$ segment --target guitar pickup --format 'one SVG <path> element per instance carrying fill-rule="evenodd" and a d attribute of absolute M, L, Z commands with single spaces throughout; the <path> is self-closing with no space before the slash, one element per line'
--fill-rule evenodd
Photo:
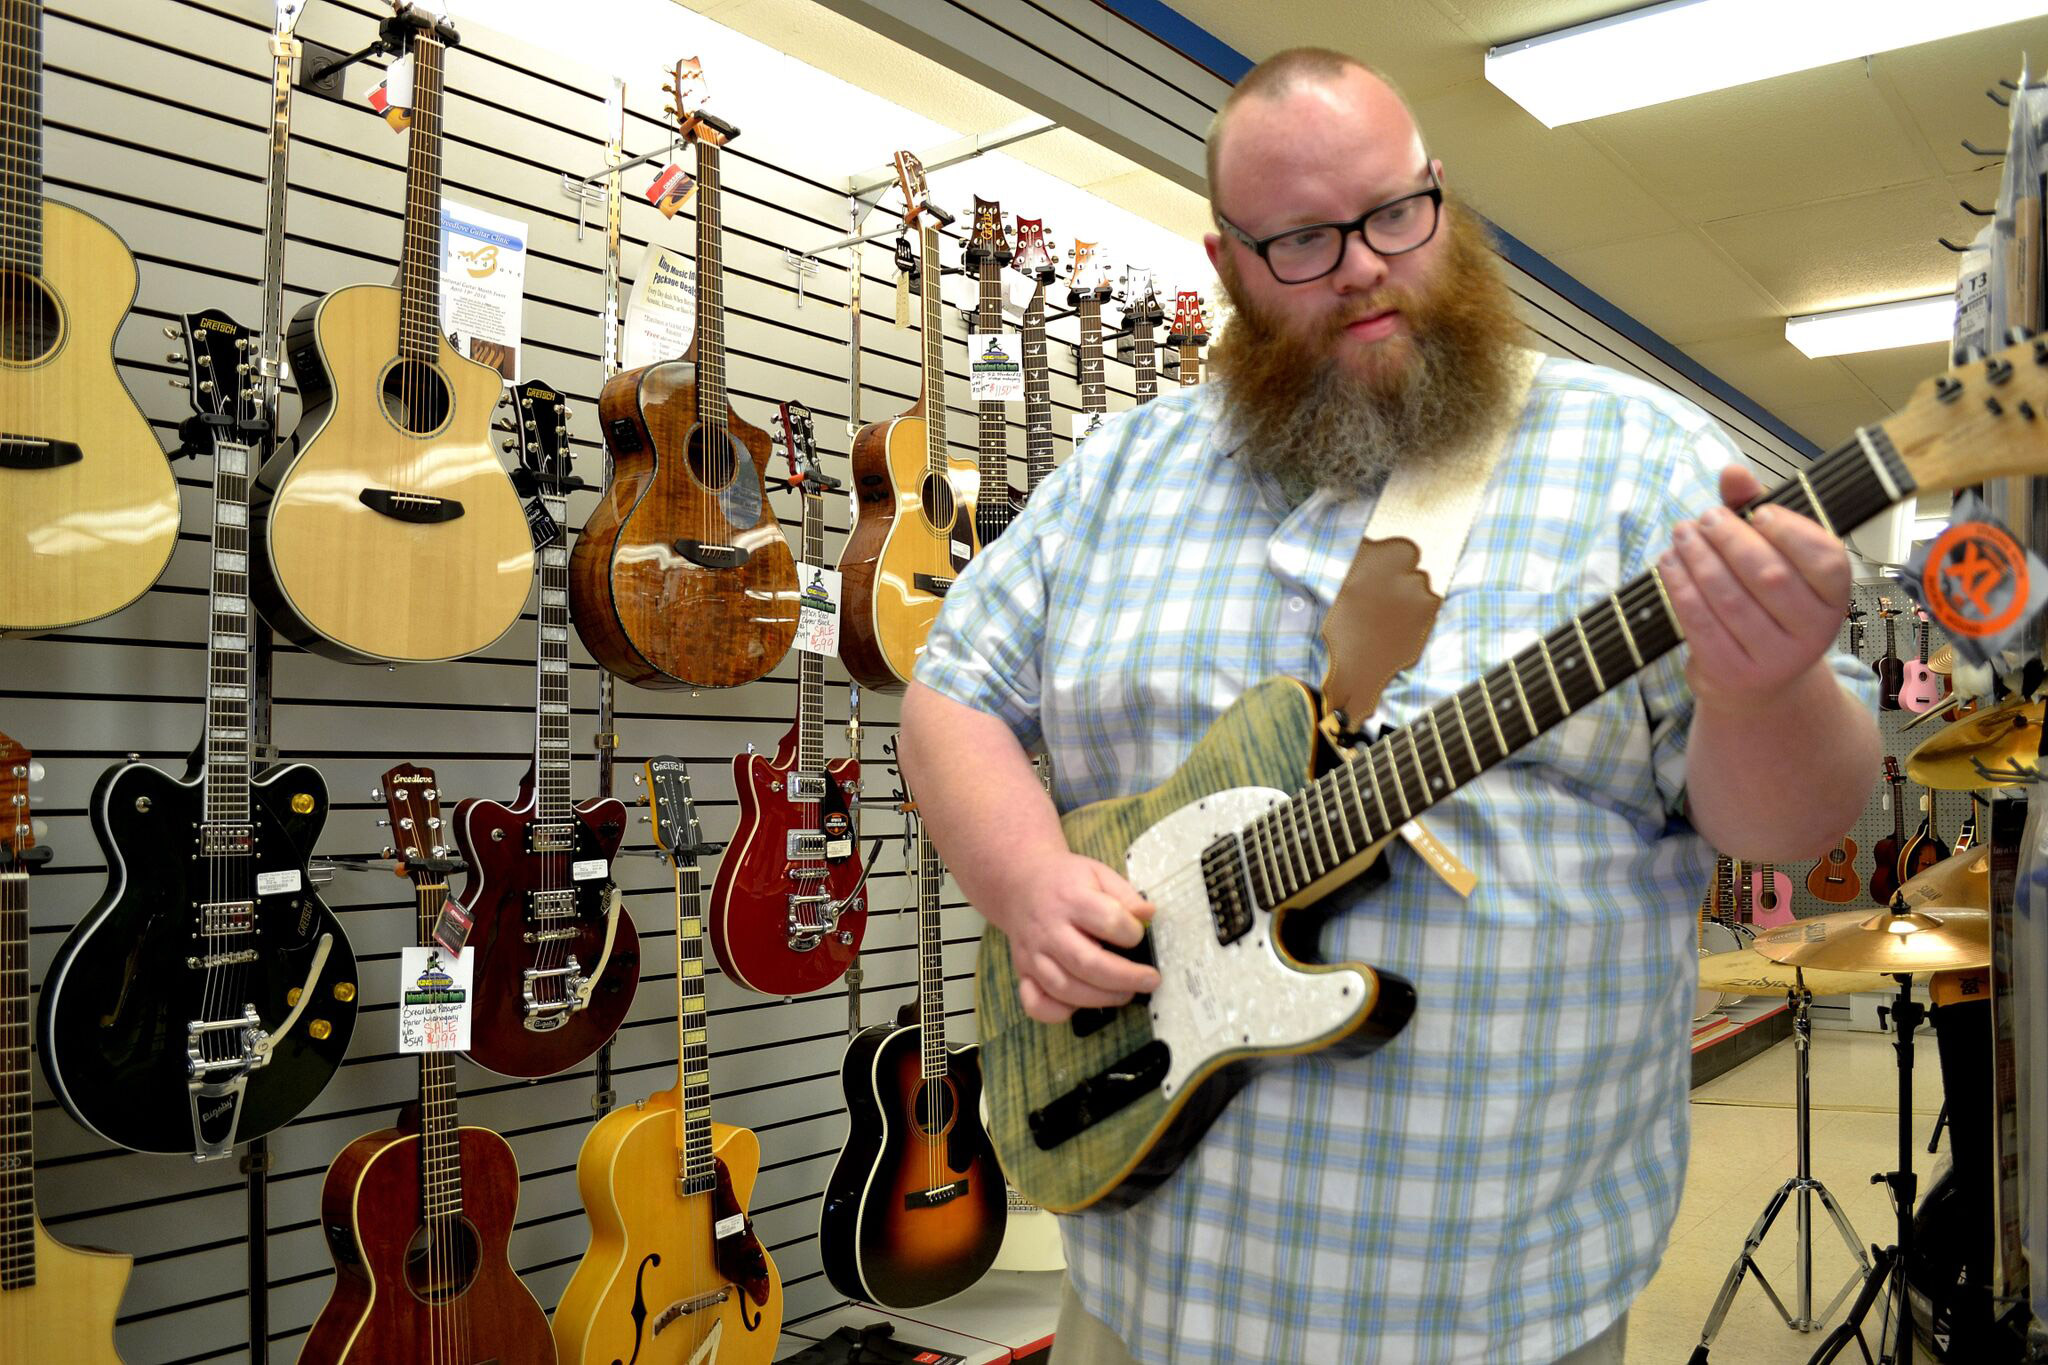
<path fill-rule="evenodd" d="M 576 914 L 576 891 L 572 888 L 542 891 L 528 891 L 527 896 L 527 915 L 530 920 L 544 920 L 570 918 Z"/>
<path fill-rule="evenodd" d="M 949 1184 L 928 1189 L 914 1190 L 904 1196 L 904 1207 L 909 1210 L 935 1208 L 968 1194 L 968 1180 L 963 1178 Z"/>
<path fill-rule="evenodd" d="M 726 544 L 702 542 L 686 538 L 679 538 L 672 543 L 675 551 L 689 562 L 703 568 L 717 570 L 734 569 L 742 566 L 749 560 L 751 552 L 744 548 Z"/>
<path fill-rule="evenodd" d="M 786 795 L 788 800 L 795 802 L 812 802 L 824 800 L 826 788 L 825 776 L 820 773 L 792 772 L 788 778 Z"/>
<path fill-rule="evenodd" d="M 552 824 L 535 823 L 527 827 L 527 854 L 537 854 L 571 852 L 575 850 L 576 836 L 576 826 L 570 823 Z"/>
<path fill-rule="evenodd" d="M 786 857 L 791 860 L 822 860 L 826 855 L 826 837 L 822 830 L 792 830 L 787 832 L 786 847 Z"/>
<path fill-rule="evenodd" d="M 202 856 L 225 856 L 246 855 L 252 851 L 254 840 L 253 827 L 246 825 L 224 825 L 206 824 L 201 827 L 200 847 Z"/>
<path fill-rule="evenodd" d="M 1164 1079 L 1170 1063 L 1170 1049 L 1163 1041 L 1153 1040 L 1026 1116 L 1035 1143 L 1042 1150 L 1050 1151 L 1157 1089 Z"/>
<path fill-rule="evenodd" d="M 0 468 L 21 471 L 56 469 L 80 462 L 83 457 L 80 447 L 74 442 L 14 436 L 0 437 Z"/>
<path fill-rule="evenodd" d="M 207 937 L 254 932 L 255 926 L 255 903 L 251 901 L 203 903 L 200 907 L 200 927 L 194 937 Z"/>
<path fill-rule="evenodd" d="M 917 590 L 943 598 L 954 581 L 953 577 L 935 575 L 927 573 L 913 573 L 913 585 Z"/>
<path fill-rule="evenodd" d="M 358 499 L 363 505 L 391 519 L 412 524 L 441 524 L 460 518 L 466 510 L 459 500 L 421 494 L 405 493 L 389 489 L 366 488 L 360 491 Z"/>

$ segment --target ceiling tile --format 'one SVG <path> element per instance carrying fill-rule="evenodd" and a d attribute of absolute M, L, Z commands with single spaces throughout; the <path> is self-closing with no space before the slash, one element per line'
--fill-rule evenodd
<path fill-rule="evenodd" d="M 1926 179 L 1936 172 L 1915 139 L 1905 133 L 1884 97 L 1865 77 L 1861 62 L 1849 62 L 1576 124 L 1619 156 L 1645 185 L 1681 214 L 1708 220 Z"/>
<path fill-rule="evenodd" d="M 1871 65 L 1877 78 L 1892 85 L 1912 121 L 1949 172 L 1969 171 L 1980 161 L 1959 145 L 1965 137 L 1985 147 L 2004 147 L 2009 117 L 1983 94 L 2001 78 L 2018 80 L 2023 54 L 2030 54 L 2037 65 L 2048 55 L 2048 18 L 2037 18 L 1874 56 Z"/>
<path fill-rule="evenodd" d="M 1198 240 L 1213 229 L 1206 198 L 1145 169 L 1134 169 L 1125 174 L 1087 184 L 1085 188 L 1109 202 L 1191 240 Z"/>
<path fill-rule="evenodd" d="M 1325 0 L 1270 0 L 1252 5 L 1239 0 L 1172 0 L 1176 11 L 1256 61 L 1292 45 L 1320 45 L 1348 53 L 1386 73 L 1411 100 L 1483 75 L 1484 48 L 1463 31 L 1458 22 L 1426 3 L 1333 4 Z"/>
<path fill-rule="evenodd" d="M 1677 229 L 1679 221 L 1573 129 L 1548 130 L 1492 85 L 1481 79 L 1416 103 L 1416 117 L 1432 153 L 1445 162 L 1447 181 L 1490 218 L 1540 252 L 1551 255 L 1598 243 Z"/>
<path fill-rule="evenodd" d="M 1676 231 L 1555 255 L 1553 263 L 1668 340 L 1677 343 L 1753 330 L 1780 317 L 1779 309 L 1755 285 L 1692 231 Z"/>
<path fill-rule="evenodd" d="M 1730 258 L 1793 315 L 1932 294 L 1954 288 L 1956 258 L 1937 245 L 1937 235 L 1956 232 L 1957 211 L 1945 180 L 1707 223 L 1702 230 L 1725 250 Z"/>
<path fill-rule="evenodd" d="M 1834 359 L 1810 359 L 1783 339 L 1782 324 L 1744 336 L 1685 345 L 1685 353 L 1772 412 L 1829 402 L 1870 402 L 1870 392 Z"/>
<path fill-rule="evenodd" d="M 1918 384 L 1947 371 L 1949 347 L 1944 341 L 1921 345 L 1840 357 L 1840 363 L 1892 410 L 1903 407 Z"/>
<path fill-rule="evenodd" d="M 1486 46 L 1495 46 L 1560 30 L 1602 18 L 1632 6 L 1612 0 L 1436 0 L 1441 8 L 1459 15 Z"/>
<path fill-rule="evenodd" d="M 1874 400 L 1836 401 L 1777 409 L 1774 415 L 1797 432 L 1825 450 L 1830 449 L 1847 439 L 1857 427 L 1879 420 L 1889 415 L 1888 410 Z"/>

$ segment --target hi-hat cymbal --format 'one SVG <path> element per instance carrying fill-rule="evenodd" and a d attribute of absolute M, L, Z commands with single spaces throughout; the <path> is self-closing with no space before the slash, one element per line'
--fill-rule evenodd
<path fill-rule="evenodd" d="M 1910 907 L 1936 904 L 1985 911 L 1989 910 L 1989 864 L 1992 846 L 1984 843 L 1937 863 L 1926 871 L 1910 879 L 1900 886 L 1898 893 Z"/>
<path fill-rule="evenodd" d="M 1758 934 L 1753 949 L 1769 959 L 1806 968 L 1893 974 L 1954 970 L 1990 964 L 1988 912 L 1930 904 L 1907 912 L 1857 910 L 1803 919 Z"/>
<path fill-rule="evenodd" d="M 1927 666 L 1932 672 L 1946 676 L 1953 673 L 1955 658 L 1955 650 L 1953 644 L 1944 644 L 1931 653 L 1927 661 Z"/>
<path fill-rule="evenodd" d="M 2045 703 L 2015 698 L 1991 708 L 1983 708 L 1933 733 L 1912 752 L 1906 763 L 1908 777 L 1921 785 L 1947 791 L 1973 790 L 1989 785 L 2015 785 L 2015 780 L 1987 780 L 1974 766 L 1976 762 L 1995 770 L 2009 770 L 2015 762 L 2023 769 L 2033 767 L 2039 753 Z"/>
<path fill-rule="evenodd" d="M 1767 959 L 1749 948 L 1699 957 L 1699 983 L 1702 988 L 1740 995 L 1780 996 L 1795 986 L 1795 977 L 1802 975 L 1808 992 L 1818 996 L 1890 991 L 1893 983 L 1881 973 L 1799 969 Z"/>

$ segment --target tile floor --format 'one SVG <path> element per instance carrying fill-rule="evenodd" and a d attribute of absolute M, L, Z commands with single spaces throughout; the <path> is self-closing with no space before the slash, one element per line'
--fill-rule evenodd
<path fill-rule="evenodd" d="M 1692 1092 L 1692 1147 L 1685 1194 L 1662 1265 L 1630 1313 L 1626 1365 L 1685 1365 L 1730 1265 L 1770 1195 L 1795 1170 L 1794 1049 L 1788 1040 Z M 1893 1213 L 1884 1187 L 1870 1184 L 1870 1174 L 1897 1164 L 1897 1078 L 1890 1035 L 1826 1029 L 1815 1031 L 1812 1060 L 1814 1173 L 1835 1195 L 1863 1244 L 1888 1244 L 1893 1238 Z M 1809 1359 L 1845 1307 L 1821 1330 L 1806 1335 L 1788 1329 L 1753 1281 L 1746 1279 L 1711 1350 L 1713 1365 L 1796 1365 Z M 1937 1161 L 1946 1166 L 1946 1136 L 1941 1157 L 1924 1151 L 1943 1097 L 1931 1031 L 1923 1028 L 1915 1037 L 1915 1164 L 1923 1193 Z M 1851 1257 L 1817 1200 L 1814 1207 L 1814 1295 L 1816 1310 L 1832 1298 L 1852 1267 Z M 1792 1303 L 1796 1225 L 1789 1202 L 1756 1257 L 1782 1298 Z M 1861 1361 L 1853 1344 L 1843 1359 Z"/>

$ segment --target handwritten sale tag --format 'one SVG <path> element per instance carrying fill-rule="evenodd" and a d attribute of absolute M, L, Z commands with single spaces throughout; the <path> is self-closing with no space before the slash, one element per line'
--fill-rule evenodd
<path fill-rule="evenodd" d="M 399 1052 L 411 1053 L 465 1051 L 470 1047 L 473 1004 L 472 979 L 474 961 L 466 951 L 451 954 L 441 945 L 401 949 L 399 993 Z"/>
<path fill-rule="evenodd" d="M 801 585 L 800 610 L 794 648 L 827 657 L 836 657 L 838 652 L 841 592 L 841 576 L 837 571 L 800 563 L 798 568 Z"/>
<path fill-rule="evenodd" d="M 1020 333 L 977 333 L 969 336 L 971 396 L 975 402 L 997 402 L 1020 401 L 1024 398 Z"/>

